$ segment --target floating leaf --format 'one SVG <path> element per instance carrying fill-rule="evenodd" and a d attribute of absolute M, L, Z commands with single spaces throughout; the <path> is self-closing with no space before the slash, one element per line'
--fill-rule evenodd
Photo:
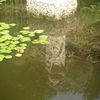
<path fill-rule="evenodd" d="M 15 26 L 17 24 L 7 24 L 3 22 L 1 22 L 0 25 L 0 61 L 3 61 L 5 57 L 5 59 L 11 59 L 12 57 L 12 53 L 14 52 L 18 52 L 14 55 L 17 57 L 21 57 L 25 50 L 27 46 L 27 43 L 31 41 L 32 41 L 33 44 L 43 44 L 47 43 L 47 37 L 48 36 L 44 35 L 39 36 L 39 34 L 38 34 L 38 38 L 36 33 L 44 33 L 43 32 L 43 30 L 41 30 L 29 31 L 30 27 L 23 27 L 23 30 L 19 32 L 22 34 L 15 36 L 10 35 L 10 33 L 9 29 L 11 26 Z M 37 39 L 33 41 L 33 40 L 36 35 Z"/>
<path fill-rule="evenodd" d="M 22 48 L 21 48 L 16 51 L 22 54 L 23 52 L 24 54 L 24 49 Z"/>
<path fill-rule="evenodd" d="M 33 33 L 28 34 L 29 37 L 32 37 L 36 35 Z"/>
<path fill-rule="evenodd" d="M 0 27 L 0 31 L 4 29 L 3 27 Z"/>
<path fill-rule="evenodd" d="M 6 45 L 8 45 L 12 42 L 8 41 L 5 41 L 4 44 Z"/>
<path fill-rule="evenodd" d="M 40 44 L 47 44 L 48 42 L 47 43 L 48 36 L 44 35 L 40 35 L 42 36 L 39 36 L 39 40 Z"/>
<path fill-rule="evenodd" d="M 21 55 L 23 54 L 18 53 L 14 56 L 19 57 L 23 56 Z"/>
<path fill-rule="evenodd" d="M 0 61 L 4 61 L 3 60 L 5 56 L 4 55 L 0 55 Z"/>
<path fill-rule="evenodd" d="M 16 26 L 16 24 L 12 23 L 13 24 L 8 24 L 11 26 Z"/>
<path fill-rule="evenodd" d="M 10 49 L 4 49 L 4 48 L 0 50 L 0 53 L 3 53 L 8 54 L 12 52 Z"/>
<path fill-rule="evenodd" d="M 11 39 L 15 41 L 21 39 L 18 37 L 14 37 Z"/>
<path fill-rule="evenodd" d="M 29 27 L 23 27 L 24 30 L 29 30 L 31 28 Z"/>
<path fill-rule="evenodd" d="M 0 61 L 3 61 L 4 58 L 0 57 Z"/>
<path fill-rule="evenodd" d="M 33 32 L 38 33 L 39 33 L 39 34 L 44 32 L 44 30 L 36 30 Z"/>
<path fill-rule="evenodd" d="M 9 40 L 13 38 L 12 37 L 10 34 L 6 34 L 1 37 L 1 38 L 5 40 Z"/>
<path fill-rule="evenodd" d="M 18 37 L 19 39 L 25 37 L 22 35 L 17 35 L 17 39 Z"/>
<path fill-rule="evenodd" d="M 0 33 L 0 34 L 5 35 L 3 34 L 8 34 L 9 32 L 9 30 L 2 30 Z"/>
<path fill-rule="evenodd" d="M 6 54 L 5 59 L 11 59 L 13 57 L 11 55 L 7 55 Z"/>
<path fill-rule="evenodd" d="M 0 23 L 0 25 L 2 28 L 3 29 L 9 29 L 10 28 L 9 24 L 4 23 Z"/>
<path fill-rule="evenodd" d="M 11 48 L 15 48 L 17 46 L 14 44 L 10 44 L 9 47 Z"/>
<path fill-rule="evenodd" d="M 23 30 L 19 32 L 22 34 L 29 34 L 30 32 L 31 31 Z"/>
<path fill-rule="evenodd" d="M 24 37 L 19 40 L 22 42 L 28 42 L 32 40 L 28 37 Z"/>
<path fill-rule="evenodd" d="M 18 42 L 20 41 L 11 41 L 11 44 L 15 44 L 15 45 L 20 43 Z"/>
<path fill-rule="evenodd" d="M 24 43 L 19 45 L 22 47 L 26 47 L 28 45 Z"/>

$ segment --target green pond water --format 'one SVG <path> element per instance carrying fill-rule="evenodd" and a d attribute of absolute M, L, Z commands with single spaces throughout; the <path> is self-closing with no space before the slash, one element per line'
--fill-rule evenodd
<path fill-rule="evenodd" d="M 14 57 L 10 60 L 5 60 L 1 62 L 0 63 L 0 100 L 100 100 L 100 40 L 100 28 L 99 30 L 100 23 L 91 24 L 91 23 L 94 19 L 93 14 L 86 15 L 85 13 L 77 13 L 68 18 L 64 19 L 60 21 L 51 21 L 51 20 L 44 17 L 40 18 L 37 18 L 27 11 L 26 8 L 25 0 L 18 0 L 18 2 L 14 0 L 10 0 L 0 6 L 0 22 L 12 23 L 16 23 L 16 27 L 11 30 L 11 34 L 16 35 L 22 28 L 23 27 L 27 26 L 31 27 L 32 30 L 37 29 L 43 29 L 48 37 L 49 44 L 43 45 L 34 45 L 30 43 L 29 44 L 22 57 L 18 58 Z M 78 10 L 79 11 L 82 7 L 79 7 Z"/>

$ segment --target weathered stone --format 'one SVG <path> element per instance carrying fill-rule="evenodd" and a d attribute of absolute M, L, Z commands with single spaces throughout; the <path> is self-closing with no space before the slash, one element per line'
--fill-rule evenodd
<path fill-rule="evenodd" d="M 57 19 L 60 19 L 66 16 L 68 16 L 74 12 L 76 11 L 77 5 L 77 0 L 27 0 L 27 10 L 34 13 L 36 15 L 42 15 L 50 17 L 53 17 Z"/>

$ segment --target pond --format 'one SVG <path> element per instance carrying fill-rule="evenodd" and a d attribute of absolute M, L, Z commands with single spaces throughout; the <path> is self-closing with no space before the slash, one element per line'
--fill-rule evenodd
<path fill-rule="evenodd" d="M 38 18 L 31 13 L 26 10 L 26 4 L 25 0 L 7 0 L 7 2 L 0 5 L 0 22 L 13 23 L 17 24 L 16 25 L 11 31 L 11 35 L 16 35 L 22 28 L 27 26 L 31 28 L 32 30 L 39 29 L 43 29 L 45 34 L 48 36 L 48 44 L 44 45 L 37 44 L 33 44 L 29 43 L 27 48 L 24 53 L 22 57 L 18 58 L 17 57 L 13 57 L 13 59 L 9 60 L 3 60 L 0 64 L 0 100 L 100 100 L 100 59 L 100 22 L 96 20 L 98 20 L 97 15 L 98 17 L 98 12 L 95 11 L 95 14 L 91 12 L 88 12 L 88 7 L 85 11 L 84 6 L 90 7 L 89 4 L 94 3 L 93 0 L 90 1 L 88 6 L 83 3 L 78 7 L 78 11 L 73 15 L 65 19 L 60 20 L 58 21 L 50 20 L 50 19 L 43 16 Z M 92 11 L 94 11 L 93 8 Z"/>

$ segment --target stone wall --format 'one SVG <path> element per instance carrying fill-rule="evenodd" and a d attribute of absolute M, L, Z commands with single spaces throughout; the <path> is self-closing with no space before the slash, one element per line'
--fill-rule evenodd
<path fill-rule="evenodd" d="M 64 17 L 68 16 L 74 12 L 76 11 L 77 5 L 77 0 L 27 0 L 27 10 L 34 13 L 36 15 L 42 15 L 50 17 L 53 17 L 57 19 L 60 19 Z"/>

